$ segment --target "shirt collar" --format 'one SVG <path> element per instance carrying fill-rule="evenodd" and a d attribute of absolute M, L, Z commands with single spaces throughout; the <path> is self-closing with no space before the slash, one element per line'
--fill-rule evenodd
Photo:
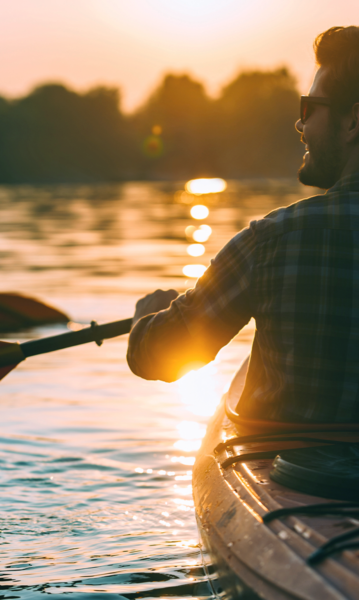
<path fill-rule="evenodd" d="M 342 178 L 331 188 L 326 193 L 338 192 L 338 191 L 342 192 L 346 192 L 359 191 L 359 171 L 355 172 Z"/>

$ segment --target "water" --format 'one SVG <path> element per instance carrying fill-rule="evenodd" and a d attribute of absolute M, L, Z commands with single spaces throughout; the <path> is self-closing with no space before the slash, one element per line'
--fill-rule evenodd
<path fill-rule="evenodd" d="M 191 491 L 191 469 L 209 417 L 214 411 L 223 389 L 250 348 L 253 331 L 252 323 L 227 347 L 220 352 L 215 362 L 173 384 L 143 381 L 131 374 L 125 360 L 127 336 L 105 342 L 101 348 L 92 344 L 26 360 L 1 383 L 0 460 L 1 464 L 0 543 L 0 598 L 37 598 L 49 593 L 53 597 L 71 594 L 73 599 L 116 598 L 213 598 L 201 564 Z M 300 198 L 304 190 L 294 182 L 264 182 L 255 184 L 231 183 L 225 193 L 199 198 L 211 211 L 205 222 L 213 228 L 203 257 L 190 258 L 184 228 L 194 223 L 182 184 L 129 183 L 122 185 L 0 188 L 0 256 L 2 271 L 1 290 L 22 292 L 42 298 L 70 314 L 73 322 L 108 321 L 131 317 L 138 297 L 159 287 L 184 290 L 194 282 L 182 275 L 183 265 L 207 262 L 232 235 L 253 219 Z M 57 333 L 62 328 L 46 327 L 7 337 L 21 340 Z"/>

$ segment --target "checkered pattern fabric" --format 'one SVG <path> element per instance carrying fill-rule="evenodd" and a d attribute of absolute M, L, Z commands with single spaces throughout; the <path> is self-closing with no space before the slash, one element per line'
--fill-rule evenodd
<path fill-rule="evenodd" d="M 189 367 L 209 362 L 240 330 L 254 316 L 256 329 L 245 387 L 237 409 L 243 417 L 289 422 L 359 422 L 359 172 L 342 179 L 324 195 L 315 196 L 274 211 L 262 219 L 253 222 L 233 238 L 218 254 L 194 287 L 173 301 L 169 309 L 141 319 L 133 329 L 129 340 L 128 361 L 133 372 L 147 379 L 175 380 Z"/>

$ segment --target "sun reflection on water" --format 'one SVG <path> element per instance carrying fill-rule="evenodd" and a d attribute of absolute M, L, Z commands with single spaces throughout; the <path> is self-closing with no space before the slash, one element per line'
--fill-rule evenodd
<path fill-rule="evenodd" d="M 207 267 L 203 266 L 205 265 L 198 264 L 194 264 L 190 265 L 185 265 L 182 270 L 183 274 L 187 277 L 192 278 L 196 278 L 196 279 L 202 276 L 206 270 Z"/>
<path fill-rule="evenodd" d="M 173 446 L 175 449 L 184 451 L 185 452 L 195 452 L 199 449 L 201 444 L 201 440 L 200 439 L 198 440 L 179 440 L 174 443 Z"/>
<path fill-rule="evenodd" d="M 196 227 L 194 225 L 190 225 L 185 228 L 185 233 L 187 237 L 187 238 L 192 239 L 193 237 L 194 232 L 196 231 Z"/>
<path fill-rule="evenodd" d="M 198 228 L 193 225 L 186 226 L 185 233 L 188 239 L 192 239 L 196 242 L 202 243 L 208 241 L 208 240 L 212 233 L 212 229 L 209 225 L 201 224 Z"/>
<path fill-rule="evenodd" d="M 192 234 L 193 239 L 197 242 L 206 242 L 209 238 L 212 233 L 212 230 L 210 226 L 203 224 L 198 227 L 200 228 L 194 230 Z"/>
<path fill-rule="evenodd" d="M 174 448 L 186 452 L 193 452 L 198 450 L 200 446 L 202 438 L 203 438 L 206 430 L 204 426 L 199 423 L 195 421 L 181 421 L 177 426 L 181 439 L 174 443 Z"/>
<path fill-rule="evenodd" d="M 191 209 L 190 213 L 192 217 L 193 218 L 197 220 L 202 220 L 207 218 L 209 214 L 209 210 L 207 206 L 203 205 L 194 205 Z"/>
<path fill-rule="evenodd" d="M 189 456 L 175 456 L 171 458 L 171 462 L 173 463 L 177 463 L 181 464 L 185 466 L 193 466 L 195 461 L 195 457 Z"/>
<path fill-rule="evenodd" d="M 187 247 L 187 253 L 191 256 L 195 257 L 203 255 L 205 252 L 205 248 L 202 244 L 198 243 L 194 243 L 196 244 L 192 244 Z"/>
<path fill-rule="evenodd" d="M 196 421 L 181 421 L 177 426 L 181 437 L 187 440 L 197 439 L 198 438 L 202 438 L 205 432 L 205 427 Z"/>
<path fill-rule="evenodd" d="M 188 181 L 185 186 L 186 191 L 192 194 L 197 195 L 217 193 L 223 192 L 227 187 L 226 181 L 220 178 L 201 178 Z"/>
<path fill-rule="evenodd" d="M 196 371 L 191 371 L 182 377 L 177 383 L 178 388 L 181 400 L 192 414 L 200 416 L 212 416 L 220 400 L 220 395 L 217 390 L 216 377 L 218 371 L 214 361 Z"/>
<path fill-rule="evenodd" d="M 191 371 L 182 377 L 176 384 L 180 397 L 181 401 L 192 414 L 202 417 L 207 417 L 213 414 L 220 400 L 221 394 L 216 390 L 217 370 L 216 366 L 213 362 L 196 371 Z M 180 435 L 180 439 L 175 442 L 173 446 L 177 450 L 187 453 L 196 452 L 199 448 L 205 434 L 206 428 L 203 423 L 195 421 L 183 420 L 176 425 Z M 193 466 L 195 460 L 195 456 L 176 456 L 171 458 L 172 462 L 184 465 Z M 176 488 L 176 491 L 180 494 L 186 494 L 187 487 L 181 490 Z"/>

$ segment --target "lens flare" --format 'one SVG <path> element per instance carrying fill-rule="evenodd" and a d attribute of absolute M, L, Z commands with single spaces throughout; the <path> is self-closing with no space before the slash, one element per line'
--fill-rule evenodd
<path fill-rule="evenodd" d="M 188 265 L 184 266 L 182 271 L 185 276 L 191 278 L 197 278 L 201 277 L 206 270 L 206 266 L 199 264 L 191 264 L 193 265 Z"/>
<path fill-rule="evenodd" d="M 197 195 L 217 193 L 223 192 L 227 187 L 226 181 L 220 178 L 201 178 L 188 181 L 185 186 L 186 191 L 192 194 Z"/>
<path fill-rule="evenodd" d="M 198 227 L 200 228 L 194 230 L 191 235 L 196 242 L 206 242 L 209 238 L 212 233 L 212 230 L 210 226 L 203 224 Z"/>
<path fill-rule="evenodd" d="M 205 252 L 205 247 L 201 244 L 195 243 L 197 244 L 192 244 L 187 247 L 187 252 L 190 256 L 197 257 L 203 255 Z"/>
<path fill-rule="evenodd" d="M 207 218 L 209 214 L 209 209 L 204 205 L 196 205 L 191 208 L 191 209 L 190 213 L 193 218 L 197 220 L 202 220 Z"/>
<path fill-rule="evenodd" d="M 143 145 L 143 151 L 146 156 L 150 158 L 156 158 L 160 157 L 163 153 L 164 148 L 163 147 L 163 143 L 160 137 L 154 135 L 150 135 L 144 140 Z"/>

